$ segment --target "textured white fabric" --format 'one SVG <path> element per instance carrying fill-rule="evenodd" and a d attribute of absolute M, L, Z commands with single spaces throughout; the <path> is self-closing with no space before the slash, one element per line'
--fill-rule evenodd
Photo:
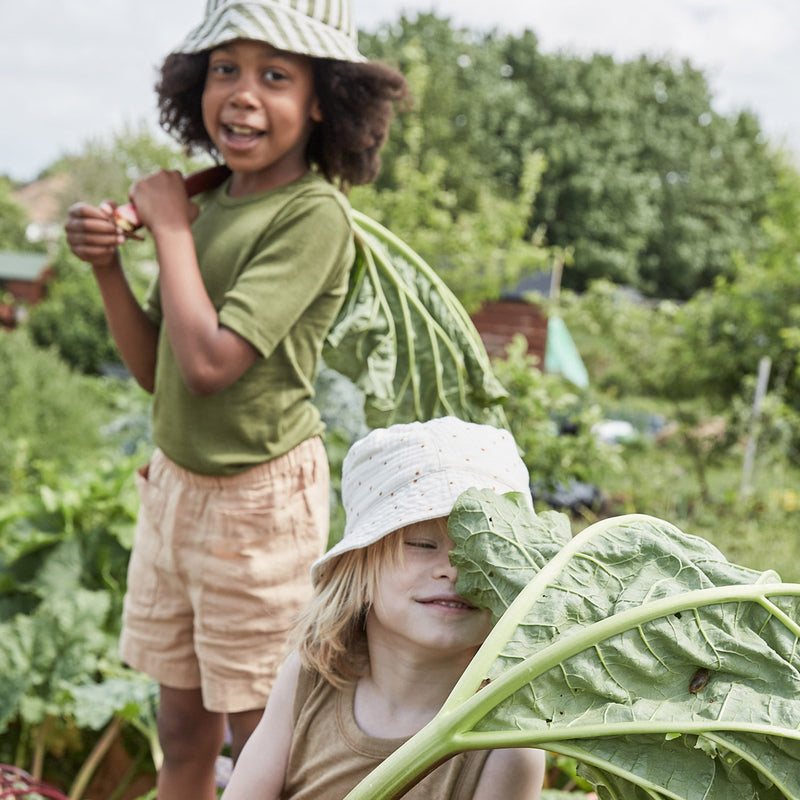
<path fill-rule="evenodd" d="M 394 531 L 409 524 L 447 516 L 459 495 L 470 488 L 491 489 L 499 493 L 522 492 L 532 508 L 528 471 L 519 455 L 515 441 L 509 432 L 491 426 L 465 422 L 453 417 L 444 417 L 424 422 L 416 422 L 374 430 L 352 446 L 342 465 L 342 500 L 346 515 L 346 524 L 343 538 L 312 566 L 312 579 L 316 582 L 322 565 L 345 552 L 367 546 Z"/>

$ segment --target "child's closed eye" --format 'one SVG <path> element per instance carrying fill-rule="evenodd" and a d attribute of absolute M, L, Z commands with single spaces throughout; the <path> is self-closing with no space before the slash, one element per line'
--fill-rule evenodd
<path fill-rule="evenodd" d="M 431 539 L 411 538 L 405 540 L 404 544 L 409 547 L 428 549 L 437 549 L 437 542 Z"/>

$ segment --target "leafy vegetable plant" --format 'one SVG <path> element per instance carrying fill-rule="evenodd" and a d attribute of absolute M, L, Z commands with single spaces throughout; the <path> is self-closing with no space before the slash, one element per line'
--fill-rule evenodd
<path fill-rule="evenodd" d="M 323 356 L 329 366 L 352 380 L 365 393 L 365 418 L 371 427 L 447 415 L 501 425 L 504 419 L 500 404 L 507 394 L 493 373 L 487 353 L 473 323 L 459 301 L 431 267 L 403 241 L 367 215 L 353 211 L 357 251 L 347 299 L 326 341 Z"/>
<path fill-rule="evenodd" d="M 716 548 L 701 538 L 685 534 L 667 522 L 640 514 L 597 522 L 573 538 L 567 517 L 550 511 L 535 517 L 518 495 L 471 490 L 461 496 L 449 520 L 460 594 L 492 612 L 496 625 L 435 719 L 391 756 L 347 796 L 346 800 L 384 800 L 398 796 L 422 774 L 457 751 L 500 747 L 539 747 L 577 759 L 601 800 L 777 800 L 800 798 L 800 584 L 782 584 L 776 572 L 757 572 L 728 562 Z"/>

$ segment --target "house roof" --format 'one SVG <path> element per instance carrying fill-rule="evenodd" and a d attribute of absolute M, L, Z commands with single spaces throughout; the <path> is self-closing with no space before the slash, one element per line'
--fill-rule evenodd
<path fill-rule="evenodd" d="M 60 173 L 30 183 L 12 192 L 12 199 L 26 210 L 30 221 L 42 225 L 60 225 L 63 213 L 64 197 L 69 187 L 70 177 L 68 173 Z"/>
<path fill-rule="evenodd" d="M 33 253 L 13 251 L 0 251 L 0 280 L 18 280 L 34 282 L 40 278 L 45 269 L 49 266 L 50 256 L 45 253 Z"/>

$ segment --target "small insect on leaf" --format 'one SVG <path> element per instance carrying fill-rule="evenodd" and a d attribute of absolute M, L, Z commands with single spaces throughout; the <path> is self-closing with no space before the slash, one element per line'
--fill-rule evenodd
<path fill-rule="evenodd" d="M 706 686 L 709 680 L 710 676 L 709 670 L 704 668 L 699 668 L 694 673 L 689 681 L 688 690 L 691 693 L 696 694 Z"/>

